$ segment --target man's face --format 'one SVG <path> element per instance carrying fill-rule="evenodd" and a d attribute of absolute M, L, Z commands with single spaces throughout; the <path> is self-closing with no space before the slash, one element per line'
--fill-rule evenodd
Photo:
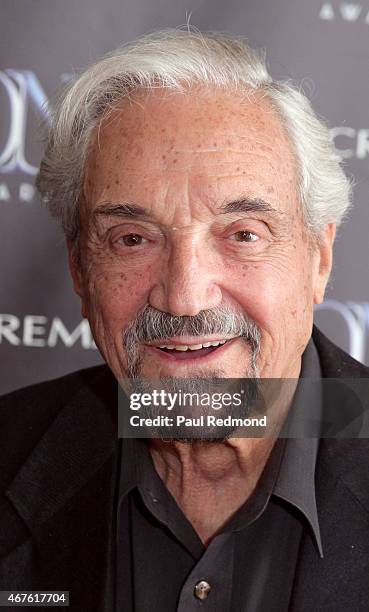
<path fill-rule="evenodd" d="M 257 360 L 258 373 L 263 377 L 295 377 L 299 376 L 301 355 L 311 334 L 313 304 L 321 301 L 330 269 L 333 229 L 328 227 L 319 247 L 313 247 L 303 224 L 297 192 L 296 165 L 289 141 L 278 117 L 268 101 L 257 95 L 247 98 L 238 94 L 199 91 L 191 94 L 156 92 L 137 95 L 131 103 L 126 101 L 101 126 L 88 159 L 80 214 L 82 230 L 80 245 L 81 268 L 71 261 L 75 287 L 82 299 L 82 311 L 89 319 L 97 345 L 118 379 L 131 375 L 124 335 L 140 313 L 147 311 L 160 317 L 153 340 L 143 335 L 136 348 L 137 373 L 141 378 L 187 377 L 217 372 L 224 378 L 246 377 L 251 371 L 252 343 L 237 333 L 219 334 L 219 327 L 211 327 L 203 334 L 204 313 L 233 313 L 249 322 L 260 334 L 260 348 Z M 202 314 L 200 334 L 191 326 L 173 337 L 161 333 L 162 318 L 180 317 L 175 321 L 195 321 Z M 224 344 L 192 350 L 184 348 L 221 340 Z M 160 349 L 159 345 L 177 348 Z"/>

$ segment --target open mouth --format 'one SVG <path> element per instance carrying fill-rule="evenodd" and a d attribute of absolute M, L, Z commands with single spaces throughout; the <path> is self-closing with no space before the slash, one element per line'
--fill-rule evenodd
<path fill-rule="evenodd" d="M 181 360 L 203 357 L 220 349 L 236 338 L 232 338 L 230 339 L 225 339 L 206 342 L 202 344 L 182 345 L 164 345 L 156 346 L 155 348 L 166 354 L 170 357 L 177 359 L 183 359 Z"/>

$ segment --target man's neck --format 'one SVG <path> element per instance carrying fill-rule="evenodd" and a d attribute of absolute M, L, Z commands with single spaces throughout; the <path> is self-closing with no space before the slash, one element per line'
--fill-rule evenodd
<path fill-rule="evenodd" d="M 263 394 L 268 409 L 269 427 L 265 436 L 256 438 L 246 437 L 236 437 L 217 442 L 195 441 L 190 443 L 176 441 L 168 442 L 158 439 L 150 440 L 150 450 L 156 470 L 169 491 L 185 515 L 194 527 L 204 544 L 208 544 L 214 536 L 247 500 L 253 492 L 263 471 L 289 409 L 297 386 L 297 379 L 288 379 L 276 386 L 266 381 Z"/>
<path fill-rule="evenodd" d="M 151 441 L 150 450 L 156 470 L 166 486 L 187 518 L 192 524 L 205 546 L 245 502 L 254 490 L 268 459 L 276 439 L 269 438 L 233 438 L 220 442 L 205 442 L 195 441 L 191 443 L 173 442 L 169 443 L 156 439 Z"/>

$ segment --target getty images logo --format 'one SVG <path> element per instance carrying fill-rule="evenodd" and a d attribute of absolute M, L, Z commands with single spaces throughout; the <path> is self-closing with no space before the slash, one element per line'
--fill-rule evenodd
<path fill-rule="evenodd" d="M 369 24 L 369 12 L 368 8 L 364 8 L 362 4 L 346 2 L 334 3 L 326 2 L 322 4 L 319 15 L 320 20 L 329 21 L 341 20 L 345 22 L 364 22 L 365 24 Z"/>
<path fill-rule="evenodd" d="M 26 159 L 25 150 L 27 127 L 27 120 L 30 103 L 32 104 L 38 114 L 42 116 L 48 116 L 48 99 L 39 81 L 34 73 L 28 70 L 20 70 L 8 69 L 0 72 L 0 82 L 6 93 L 9 106 L 9 122 L 5 142 L 0 153 L 0 172 L 5 173 L 11 173 L 19 171 L 29 175 L 35 175 L 37 172 L 37 167 L 33 165 Z"/>

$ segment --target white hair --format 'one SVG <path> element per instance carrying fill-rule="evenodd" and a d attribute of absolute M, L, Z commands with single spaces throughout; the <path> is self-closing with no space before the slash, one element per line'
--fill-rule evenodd
<path fill-rule="evenodd" d="M 55 105 L 45 153 L 36 182 L 39 191 L 53 216 L 60 220 L 67 238 L 75 242 L 79 232 L 78 204 L 81 194 L 85 163 L 90 145 L 99 124 L 119 103 L 137 90 L 159 88 L 191 93 L 191 87 L 198 85 L 238 92 L 261 91 L 269 100 L 278 114 L 289 136 L 296 159 L 299 184 L 299 191 L 304 221 L 312 234 L 318 236 L 328 223 L 340 224 L 350 206 L 351 186 L 340 165 L 340 160 L 334 150 L 327 127 L 315 114 L 307 97 L 289 81 L 273 81 L 268 72 L 263 57 L 248 46 L 243 40 L 217 33 L 202 33 L 189 27 L 185 29 L 169 29 L 149 34 L 119 48 L 94 64 L 73 81 Z"/>

